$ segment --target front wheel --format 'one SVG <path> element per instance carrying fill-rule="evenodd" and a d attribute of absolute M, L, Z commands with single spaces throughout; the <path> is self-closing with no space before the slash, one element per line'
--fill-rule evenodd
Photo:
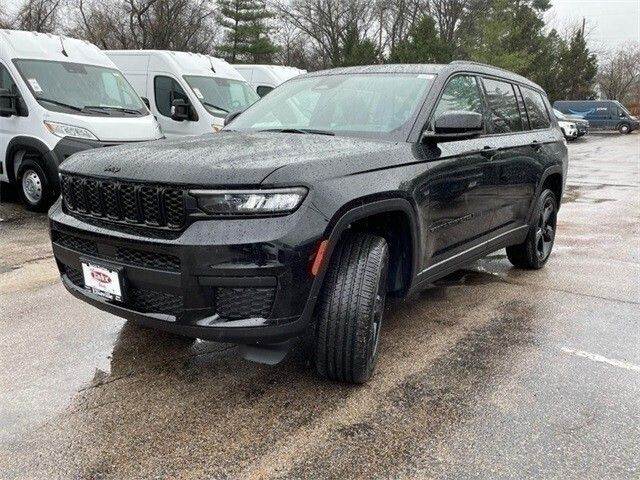
<path fill-rule="evenodd" d="M 353 383 L 365 383 L 372 375 L 377 358 L 379 338 L 385 301 L 389 251 L 386 239 L 374 235 L 363 233 L 350 234 L 337 245 L 328 268 L 316 318 L 315 353 L 316 370 L 320 376 L 330 379 Z"/>
<path fill-rule="evenodd" d="M 29 210 L 38 211 L 46 211 L 54 199 L 54 189 L 52 184 L 47 177 L 42 167 L 35 161 L 27 158 L 20 166 L 17 176 L 18 192 L 23 203 Z"/>
<path fill-rule="evenodd" d="M 522 244 L 507 247 L 506 250 L 509 261 L 516 267 L 530 269 L 539 269 L 543 267 L 547 261 L 551 253 L 554 244 L 557 221 L 557 201 L 554 193 L 550 189 L 545 189 L 537 200 L 534 216 L 535 221 L 530 227 L 527 237 Z"/>
<path fill-rule="evenodd" d="M 631 133 L 631 129 L 629 124 L 623 123 L 618 127 L 619 132 L 622 134 L 627 134 Z"/>

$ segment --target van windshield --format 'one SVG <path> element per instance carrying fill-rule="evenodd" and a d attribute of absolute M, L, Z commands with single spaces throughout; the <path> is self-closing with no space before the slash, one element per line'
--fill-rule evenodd
<path fill-rule="evenodd" d="M 230 130 L 267 130 L 338 134 L 400 140 L 404 136 L 402 132 L 415 117 L 435 77 L 431 74 L 362 74 L 316 76 L 289 80 L 280 86 L 230 123 Z"/>
<path fill-rule="evenodd" d="M 138 116 L 147 115 L 148 111 L 137 94 L 118 70 L 105 67 L 58 61 L 20 59 L 13 62 L 36 99 L 44 108 L 54 111 L 96 116 Z"/>
<path fill-rule="evenodd" d="M 212 115 L 223 118 L 229 113 L 244 110 L 260 98 L 245 81 L 205 76 L 185 76 L 184 78 L 198 99 L 203 105 Z"/>

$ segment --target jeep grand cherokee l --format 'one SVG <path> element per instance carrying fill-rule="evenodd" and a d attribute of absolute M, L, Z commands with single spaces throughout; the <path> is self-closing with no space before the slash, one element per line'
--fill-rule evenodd
<path fill-rule="evenodd" d="M 548 260 L 554 241 L 557 215 L 567 171 L 567 147 L 542 88 L 522 77 L 490 66 L 457 62 L 447 65 L 392 65 L 344 68 L 304 75 L 290 80 L 232 120 L 220 134 L 84 152 L 74 155 L 61 166 L 62 199 L 49 211 L 53 248 L 65 287 L 77 297 L 101 309 L 151 327 L 188 336 L 240 344 L 248 357 L 268 362 L 280 360 L 290 343 L 302 336 L 313 339 L 315 365 L 320 376 L 350 382 L 366 382 L 374 369 L 386 295 L 406 296 L 474 260 L 505 246 L 512 265 L 537 270 Z"/>

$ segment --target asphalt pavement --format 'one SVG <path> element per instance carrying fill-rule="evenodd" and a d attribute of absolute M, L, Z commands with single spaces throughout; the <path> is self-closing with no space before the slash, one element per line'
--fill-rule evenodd
<path fill-rule="evenodd" d="M 0 209 L 0 478 L 130 479 L 137 478 L 550 478 L 567 479 L 640 478 L 640 133 L 628 135 L 595 134 L 571 143 L 568 186 L 560 213 L 554 253 L 545 268 L 536 272 L 513 269 L 502 250 L 454 274 L 414 297 L 387 305 L 376 374 L 368 385 L 357 387 L 317 380 L 300 346 L 281 365 L 267 366 L 242 360 L 235 346 L 186 339 L 140 328 L 75 299 L 62 288 L 52 257 L 45 215 L 26 212 L 17 202 L 14 192 L 2 185 Z"/>

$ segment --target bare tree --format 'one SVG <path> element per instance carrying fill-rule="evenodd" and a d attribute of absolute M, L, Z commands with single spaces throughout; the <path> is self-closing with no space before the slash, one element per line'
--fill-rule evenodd
<path fill-rule="evenodd" d="M 430 0 L 430 12 L 436 22 L 441 40 L 450 44 L 455 41 L 457 29 L 471 3 L 471 0 Z"/>
<path fill-rule="evenodd" d="M 47 33 L 54 32 L 59 26 L 58 22 L 61 6 L 61 0 L 26 0 L 19 9 L 14 22 L 18 29 L 32 31 Z"/>
<path fill-rule="evenodd" d="M 181 50 L 203 53 L 211 52 L 217 37 L 217 25 L 214 20 L 214 12 L 211 0 L 126 0 L 122 3 L 109 3 L 98 0 L 77 0 L 77 13 L 76 24 L 70 33 L 77 37 L 84 38 L 104 48 L 141 49 L 158 49 Z"/>
<path fill-rule="evenodd" d="M 280 16 L 306 35 L 322 55 L 323 66 L 337 66 L 341 64 L 344 48 L 347 42 L 366 38 L 375 20 L 376 11 L 372 2 L 365 0 L 293 0 L 289 2 L 282 0 L 275 6 Z"/>
<path fill-rule="evenodd" d="M 626 45 L 618 51 L 603 58 L 601 58 L 598 73 L 597 80 L 602 93 L 606 98 L 615 100 L 624 101 L 634 86 L 640 83 L 640 44 Z"/>

